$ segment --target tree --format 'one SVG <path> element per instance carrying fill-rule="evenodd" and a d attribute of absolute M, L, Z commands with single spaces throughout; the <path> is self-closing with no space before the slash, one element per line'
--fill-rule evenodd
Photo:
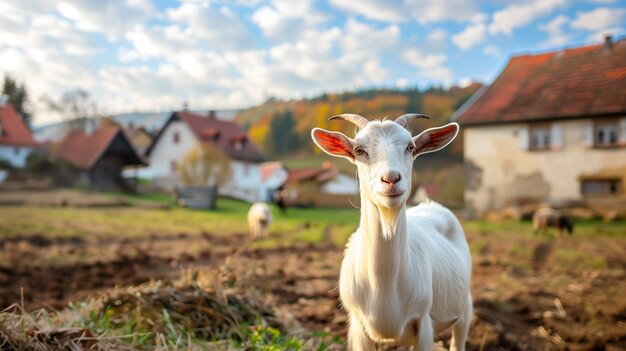
<path fill-rule="evenodd" d="M 272 152 L 276 155 L 284 155 L 298 150 L 300 146 L 300 140 L 295 131 L 295 121 L 292 111 L 288 110 L 281 114 L 276 112 L 270 122 L 269 139 L 268 141 Z"/>
<path fill-rule="evenodd" d="M 178 168 L 183 183 L 188 186 L 202 186 L 219 187 L 228 181 L 231 177 L 231 171 L 229 159 L 219 147 L 213 142 L 201 142 L 186 154 Z"/>
<path fill-rule="evenodd" d="M 9 96 L 8 102 L 14 107 L 21 117 L 27 126 L 30 126 L 32 121 L 32 116 L 29 110 L 28 93 L 26 87 L 24 83 L 20 84 L 10 76 L 6 75 L 3 83 L 2 94 Z"/>
<path fill-rule="evenodd" d="M 95 102 L 91 101 L 89 92 L 81 88 L 73 90 L 67 91 L 63 93 L 58 101 L 55 101 L 48 97 L 43 98 L 49 109 L 59 113 L 77 129 L 84 129 L 89 118 L 100 116 L 101 114 Z"/>

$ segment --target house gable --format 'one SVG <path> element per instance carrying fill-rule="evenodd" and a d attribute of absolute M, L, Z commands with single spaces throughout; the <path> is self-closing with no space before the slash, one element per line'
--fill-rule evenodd
<path fill-rule="evenodd" d="M 113 153 L 121 155 L 126 165 L 142 165 L 143 161 L 136 153 L 133 147 L 118 127 L 108 127 L 98 129 L 93 134 L 88 134 L 82 131 L 75 131 L 67 135 L 53 153 L 54 158 L 67 160 L 82 170 L 89 170 L 107 153 Z"/>
<path fill-rule="evenodd" d="M 22 147 L 35 147 L 37 144 L 33 138 L 32 134 L 15 109 L 12 105 L 7 103 L 8 104 L 0 105 L 0 145 Z"/>
<path fill-rule="evenodd" d="M 626 116 L 626 89 L 624 89 L 624 79 L 626 75 L 626 38 L 616 42 L 586 46 L 544 53 L 514 56 L 489 88 L 482 89 L 464 106 L 452 116 L 461 124 L 467 126 L 553 120 L 595 118 L 599 117 Z"/>

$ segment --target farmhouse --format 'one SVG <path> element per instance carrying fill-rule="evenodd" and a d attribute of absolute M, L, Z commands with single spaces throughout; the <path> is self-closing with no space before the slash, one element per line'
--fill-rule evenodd
<path fill-rule="evenodd" d="M 353 203 L 358 202 L 359 192 L 359 187 L 355 176 L 346 175 L 328 162 L 324 162 L 321 167 L 292 168 L 288 170 L 286 182 L 281 187 L 287 195 L 286 201 L 289 206 L 312 206 L 335 207 L 351 207 L 350 198 Z"/>
<path fill-rule="evenodd" d="M 21 168 L 25 166 L 28 155 L 34 150 L 37 144 L 28 128 L 12 105 L 4 101 L 0 101 L 0 159 L 10 163 L 12 167 Z M 4 98 L 0 95 L 0 99 Z"/>
<path fill-rule="evenodd" d="M 491 210 L 533 202 L 546 202 L 554 204 L 585 203 L 592 208 L 618 208 L 626 203 L 626 40 L 613 41 L 608 36 L 603 44 L 578 47 L 535 54 L 526 54 L 513 57 L 491 86 L 483 88 L 453 115 L 464 131 L 464 151 L 466 174 L 465 202 L 470 215 L 480 216 Z"/>
<path fill-rule="evenodd" d="M 119 127 L 103 127 L 91 133 L 83 131 L 74 131 L 68 134 L 52 151 L 53 158 L 67 160 L 82 172 L 81 176 L 82 180 L 88 183 L 91 189 L 98 190 L 107 190 L 114 189 L 129 190 L 130 186 L 122 177 L 122 168 L 129 166 L 143 166 L 143 161 L 132 146 L 125 135 Z"/>
<path fill-rule="evenodd" d="M 178 166 L 183 157 L 199 143 L 206 141 L 212 141 L 223 151 L 230 161 L 232 179 L 225 184 L 219 187 L 220 195 L 233 197 L 249 201 L 258 201 L 267 197 L 267 190 L 262 187 L 260 163 L 266 158 L 248 137 L 241 127 L 235 123 L 217 118 L 213 111 L 206 116 L 186 111 L 180 111 L 172 113 L 147 150 L 146 154 L 150 160 L 148 171 L 157 185 L 170 189 L 180 184 Z"/>

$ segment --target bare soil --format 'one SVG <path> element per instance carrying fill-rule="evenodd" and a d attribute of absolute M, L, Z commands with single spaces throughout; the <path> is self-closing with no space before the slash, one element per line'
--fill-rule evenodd
<path fill-rule="evenodd" d="M 248 238 L 243 232 L 226 236 L 204 233 L 200 235 L 156 236 L 130 240 L 103 238 L 73 238 L 51 239 L 35 234 L 0 240 L 0 310 L 15 303 L 21 303 L 29 310 L 41 308 L 63 308 L 71 301 L 80 301 L 117 286 L 135 285 L 153 279 L 166 279 L 179 276 L 182 269 L 211 269 L 222 265 L 244 276 L 257 288 L 274 296 L 277 304 L 286 307 L 308 330 L 325 330 L 343 338 L 346 334 L 346 317 L 338 302 L 337 279 L 343 248 L 328 243 L 272 248 L 250 248 L 232 256 Z M 473 287 L 475 319 L 470 331 L 469 350 L 626 350 L 626 249 L 622 241 L 610 250 L 605 250 L 602 242 L 589 249 L 606 259 L 608 266 L 586 270 L 554 268 L 555 252 L 557 247 L 576 248 L 579 244 L 574 237 L 540 244 L 534 247 L 530 261 L 513 264 L 503 259 L 497 245 L 485 245 L 474 258 Z M 440 345 L 446 345 L 449 335 L 442 335 Z"/>

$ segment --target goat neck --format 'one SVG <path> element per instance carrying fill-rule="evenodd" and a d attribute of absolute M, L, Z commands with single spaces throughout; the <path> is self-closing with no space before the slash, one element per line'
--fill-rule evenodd
<path fill-rule="evenodd" d="M 398 277 L 399 271 L 408 255 L 406 213 L 406 205 L 393 209 L 383 207 L 363 198 L 361 204 L 360 224 L 359 229 L 361 236 L 359 243 L 361 246 L 360 250 L 366 269 L 370 283 L 383 289 L 395 286 L 392 282 Z"/>

